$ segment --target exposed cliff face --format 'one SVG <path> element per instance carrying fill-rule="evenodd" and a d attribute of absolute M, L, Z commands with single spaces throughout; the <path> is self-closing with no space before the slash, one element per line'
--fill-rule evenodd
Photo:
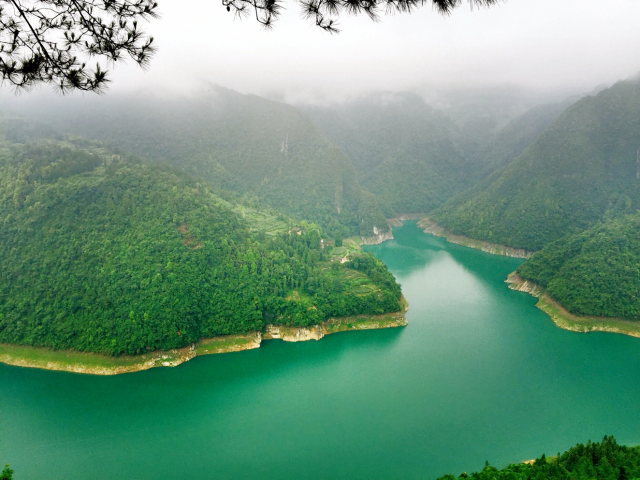
<path fill-rule="evenodd" d="M 529 293 L 531 295 L 535 297 L 539 297 L 544 294 L 544 289 L 538 285 L 528 280 L 525 280 L 520 277 L 514 272 L 510 274 L 505 282 L 508 283 L 508 287 L 513 290 Z"/>
<path fill-rule="evenodd" d="M 388 230 L 382 231 L 375 226 L 374 225 L 373 230 L 374 236 L 366 237 L 361 237 L 361 245 L 376 245 L 381 243 L 385 241 L 394 239 L 392 232 L 391 225 L 389 225 Z"/>
<path fill-rule="evenodd" d="M 427 216 L 417 223 L 418 228 L 423 228 L 425 233 L 445 238 L 449 242 L 476 249 L 492 254 L 500 255 L 518 258 L 528 258 L 534 253 L 521 249 L 517 249 L 503 245 L 493 244 L 485 241 L 477 240 L 462 236 L 456 235 L 450 232 L 443 227 L 433 222 Z"/>
<path fill-rule="evenodd" d="M 403 296 L 401 300 L 403 311 L 374 316 L 368 315 L 330 319 L 319 325 L 308 327 L 292 327 L 273 325 L 268 325 L 265 332 L 251 332 L 246 335 L 233 335 L 202 339 L 197 343 L 179 350 L 161 351 L 135 356 L 109 357 L 95 354 L 71 351 L 53 351 L 49 349 L 0 344 L 0 362 L 12 365 L 19 366 L 97 375 L 112 375 L 139 371 L 157 367 L 174 367 L 201 355 L 233 352 L 259 348 L 262 340 L 279 339 L 289 342 L 320 340 L 326 335 L 344 331 L 389 328 L 408 325 L 404 314 L 409 306 Z"/>
<path fill-rule="evenodd" d="M 313 340 L 319 340 L 324 337 L 325 333 L 321 325 L 318 325 L 307 328 L 303 327 L 298 328 L 274 325 L 266 325 L 266 331 L 263 336 L 263 340 L 276 339 L 281 339 L 288 342 L 295 342 Z"/>

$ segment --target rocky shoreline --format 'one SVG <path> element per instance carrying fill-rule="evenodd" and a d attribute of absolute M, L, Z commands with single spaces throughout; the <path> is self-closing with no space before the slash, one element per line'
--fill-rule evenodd
<path fill-rule="evenodd" d="M 264 332 L 251 332 L 246 335 L 232 335 L 203 339 L 193 345 L 180 349 L 152 352 L 144 355 L 113 357 L 90 353 L 70 351 L 56 351 L 46 348 L 0 344 L 0 362 L 17 366 L 95 375 L 113 375 L 136 372 L 156 367 L 174 367 L 201 355 L 235 352 L 259 348 L 263 340 L 279 339 L 289 342 L 319 340 L 330 334 L 346 331 L 401 327 L 408 324 L 404 313 L 409 309 L 406 299 L 401 297 L 401 311 L 380 315 L 361 315 L 327 320 L 321 324 L 308 327 L 294 327 L 267 325 Z"/>
<path fill-rule="evenodd" d="M 382 243 L 385 241 L 394 239 L 392 231 L 393 227 L 403 227 L 403 221 L 410 220 L 420 220 L 426 216 L 423 214 L 402 214 L 393 218 L 387 219 L 388 229 L 387 231 L 379 231 L 377 227 L 374 227 L 374 236 L 361 236 L 360 245 L 377 245 Z"/>
<path fill-rule="evenodd" d="M 522 249 L 518 249 L 506 246 L 469 238 L 464 236 L 454 234 L 443 227 L 435 223 L 425 216 L 417 224 L 418 227 L 423 229 L 425 233 L 445 238 L 449 242 L 476 249 L 492 254 L 520 258 L 528 258 L 534 253 Z"/>
<path fill-rule="evenodd" d="M 373 233 L 374 231 L 374 236 L 362 236 L 360 241 L 360 245 L 376 245 L 380 244 L 385 241 L 394 239 L 392 232 L 391 226 L 390 224 L 388 230 L 384 231 L 377 230 L 378 228 L 374 226 Z"/>
<path fill-rule="evenodd" d="M 560 304 L 549 296 L 546 292 L 544 288 L 530 281 L 522 279 L 514 272 L 508 276 L 506 282 L 510 289 L 525 292 L 539 299 L 536 307 L 549 315 L 556 326 L 569 331 L 584 333 L 597 331 L 602 332 L 618 333 L 640 338 L 640 322 L 634 322 L 618 318 L 598 317 L 587 317 L 575 315 L 569 312 Z"/>

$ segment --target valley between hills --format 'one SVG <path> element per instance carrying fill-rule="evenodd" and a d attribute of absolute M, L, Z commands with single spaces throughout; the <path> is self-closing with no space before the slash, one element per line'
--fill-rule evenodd
<path fill-rule="evenodd" d="M 32 349 L 18 355 L 18 347 L 98 354 L 118 361 L 143 355 L 145 364 L 180 363 L 157 352 L 182 352 L 174 358 L 185 358 L 204 348 L 200 342 L 225 344 L 212 350 L 239 349 L 274 328 L 291 328 L 302 333 L 339 318 L 393 316 L 403 310 L 400 287 L 381 261 L 361 251 L 358 244 L 375 244 L 392 238 L 391 228 L 399 218 L 419 218 L 423 231 L 490 253 L 526 259 L 515 273 L 541 297 L 540 306 L 562 328 L 613 331 L 636 335 L 640 311 L 640 218 L 640 80 L 630 78 L 590 96 L 534 106 L 495 125 L 491 132 L 471 130 L 461 117 L 434 108 L 413 94 L 377 94 L 338 106 L 295 107 L 218 87 L 197 101 L 157 103 L 144 98 L 37 103 L 26 101 L 6 110 L 0 120 L 3 141 L 0 158 L 0 219 L 2 275 L 0 279 L 0 340 L 7 363 L 12 355 L 37 356 Z"/>

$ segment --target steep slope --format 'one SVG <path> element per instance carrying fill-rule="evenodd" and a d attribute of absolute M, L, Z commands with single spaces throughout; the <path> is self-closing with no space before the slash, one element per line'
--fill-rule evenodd
<path fill-rule="evenodd" d="M 380 198 L 390 213 L 413 212 L 426 212 L 441 204 L 447 199 L 469 185 L 464 154 L 459 145 L 459 136 L 455 126 L 446 116 L 427 105 L 419 96 L 409 93 L 378 93 L 352 102 L 331 107 L 308 107 L 304 109 L 321 128 L 330 140 L 340 147 L 351 160 L 358 171 L 361 184 Z"/>
<path fill-rule="evenodd" d="M 85 140 L 2 146 L 0 158 L 0 343 L 66 348 L 117 355 L 183 347 L 203 337 L 259 330 L 269 323 L 297 326 L 312 325 L 332 317 L 399 310 L 400 288 L 383 264 L 369 255 L 354 258 L 352 262 L 329 264 L 329 247 L 322 249 L 320 229 L 304 222 L 294 229 L 290 220 L 242 206 L 213 194 L 207 186 L 169 168 L 146 164 L 114 154 Z"/>
<path fill-rule="evenodd" d="M 534 107 L 511 121 L 494 135 L 490 136 L 488 142 L 475 149 L 468 151 L 471 158 L 470 164 L 475 175 L 478 179 L 482 179 L 497 170 L 507 165 L 514 160 L 521 154 L 557 119 L 564 110 L 570 106 L 571 102 L 558 102 Z"/>
<path fill-rule="evenodd" d="M 640 79 L 620 82 L 592 97 L 585 97 L 570 107 L 516 160 L 475 186 L 450 200 L 431 216 L 435 221 L 457 234 L 529 250 L 537 250 L 569 233 L 581 231 L 607 216 L 615 216 L 634 212 L 640 205 Z"/>
<path fill-rule="evenodd" d="M 547 91 L 506 84 L 499 85 L 452 86 L 435 89 L 425 88 L 421 93 L 427 103 L 440 111 L 452 120 L 461 136 L 461 144 L 465 152 L 472 156 L 492 143 L 495 137 L 510 124 L 517 124 L 518 119 L 528 116 L 528 113 L 540 107 L 563 101 L 567 97 L 576 93 L 568 90 L 563 91 L 559 90 Z"/>
<path fill-rule="evenodd" d="M 569 104 L 565 102 L 535 106 L 521 114 L 515 113 L 528 108 L 521 98 L 491 96 L 493 109 L 489 108 L 488 99 L 467 99 L 469 105 L 466 112 L 460 105 L 448 108 L 457 118 L 457 122 L 441 111 L 426 104 L 422 98 L 413 93 L 379 93 L 344 104 L 328 107 L 308 106 L 303 108 L 320 127 L 330 140 L 340 147 L 351 160 L 358 172 L 361 184 L 378 195 L 390 214 L 402 212 L 427 212 L 516 158 L 552 123 Z"/>
<path fill-rule="evenodd" d="M 550 244 L 535 254 L 517 269 L 517 273 L 522 279 L 531 281 L 543 287 L 552 298 L 559 302 L 571 313 L 584 316 L 615 317 L 633 320 L 640 320 L 640 231 L 640 214 L 634 214 L 599 224 L 579 234 L 571 235 Z"/>
<path fill-rule="evenodd" d="M 256 199 L 289 215 L 319 223 L 332 235 L 344 236 L 356 234 L 371 235 L 375 225 L 380 231 L 388 228 L 383 214 L 372 195 L 360 188 L 353 166 L 334 144 L 328 142 L 311 121 L 295 108 L 252 95 L 244 95 L 219 87 L 211 87 L 210 91 L 194 97 L 177 100 L 155 99 L 142 97 L 98 99 L 66 99 L 62 102 L 19 105 L 20 111 L 49 124 L 62 132 L 102 140 L 114 147 L 152 161 L 166 162 L 206 179 L 217 187 Z"/>

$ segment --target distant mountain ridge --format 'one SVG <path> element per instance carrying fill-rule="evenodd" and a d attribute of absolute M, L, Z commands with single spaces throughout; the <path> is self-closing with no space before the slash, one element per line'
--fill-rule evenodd
<path fill-rule="evenodd" d="M 62 133 L 82 136 L 107 142 L 112 147 L 150 160 L 169 163 L 190 173 L 204 178 L 220 188 L 254 198 L 289 215 L 316 222 L 332 235 L 372 235 L 374 226 L 380 231 L 387 231 L 386 218 L 374 197 L 359 186 L 355 169 L 339 149 L 325 138 L 309 118 L 293 107 L 251 95 L 245 95 L 220 87 L 211 87 L 210 91 L 197 97 L 174 100 L 156 99 L 141 97 L 77 100 L 73 99 L 25 108 L 21 110 Z"/>
<path fill-rule="evenodd" d="M 528 251 L 541 251 L 521 266 L 521 277 L 543 285 L 549 294 L 574 314 L 636 319 L 637 256 L 635 212 L 640 208 L 640 78 L 618 83 L 579 100 L 540 105 L 518 114 L 522 104 L 508 100 L 483 115 L 480 107 L 488 101 L 483 98 L 465 114 L 458 104 L 455 121 L 413 93 L 380 93 L 331 107 L 293 107 L 220 88 L 196 100 L 150 102 L 144 99 L 68 106 L 41 114 L 42 126 L 24 125 L 12 118 L 4 127 L 6 137 L 23 143 L 32 138 L 79 133 L 101 140 L 122 152 L 132 152 L 156 162 L 166 162 L 252 203 L 269 206 L 296 218 L 315 221 L 337 239 L 352 234 L 389 239 L 386 219 L 401 213 L 428 212 L 432 220 L 454 234 Z"/>
<path fill-rule="evenodd" d="M 378 196 L 388 215 L 413 212 L 428 212 L 442 205 L 446 200 L 472 186 L 479 180 L 516 158 L 566 107 L 568 103 L 540 105 L 519 115 L 512 113 L 509 117 L 509 110 L 518 111 L 524 108 L 518 95 L 505 101 L 494 109 L 483 114 L 475 105 L 466 113 L 458 106 L 454 112 L 458 117 L 456 122 L 444 111 L 431 106 L 419 95 L 407 92 L 379 92 L 342 104 L 324 107 L 312 106 L 302 107 L 320 127 L 330 140 L 340 147 L 353 162 L 363 186 Z M 497 125 L 512 117 L 512 121 L 502 128 Z"/>
<path fill-rule="evenodd" d="M 602 219 L 632 213 L 640 207 L 640 180 L 639 176 L 640 138 L 640 80 L 635 79 L 620 82 L 594 96 L 585 97 L 568 108 L 515 160 L 466 191 L 448 200 L 445 205 L 431 215 L 434 220 L 456 234 L 529 250 L 537 250 L 567 234 L 582 231 Z"/>
<path fill-rule="evenodd" d="M 315 108 L 309 107 L 305 109 L 322 129 L 331 141 L 338 145 L 352 161 L 359 174 L 359 178 L 363 186 L 377 195 L 390 214 L 429 211 L 468 185 L 465 176 L 464 154 L 461 149 L 459 135 L 451 120 L 435 109 L 427 105 L 420 96 L 410 93 L 386 93 L 382 92 L 330 108 Z"/>

